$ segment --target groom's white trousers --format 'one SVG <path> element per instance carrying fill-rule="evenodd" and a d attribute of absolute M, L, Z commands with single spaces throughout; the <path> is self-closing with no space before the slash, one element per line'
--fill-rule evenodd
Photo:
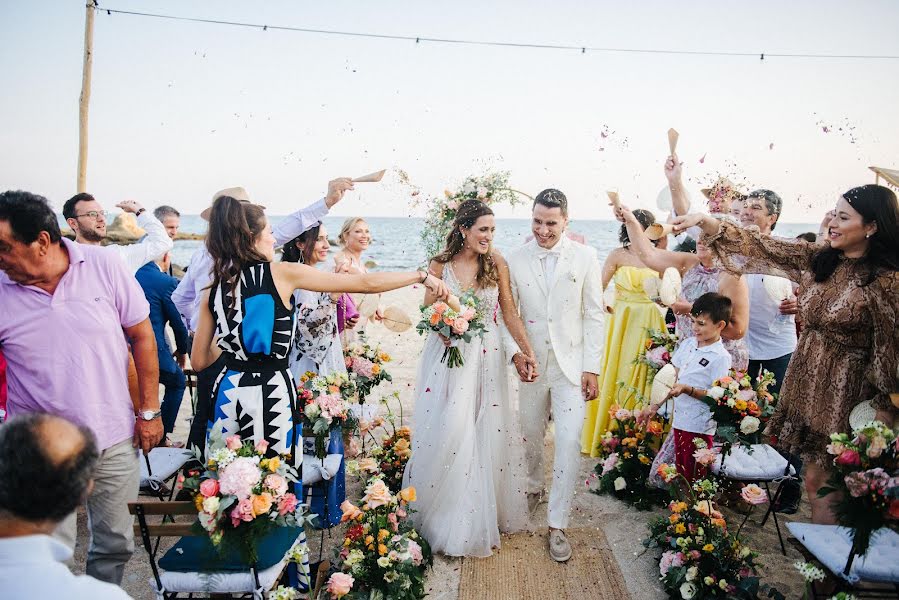
<path fill-rule="evenodd" d="M 519 400 L 522 431 L 524 435 L 528 475 L 528 489 L 529 493 L 540 492 L 544 487 L 544 438 L 549 414 L 551 409 L 555 428 L 555 448 L 552 485 L 550 490 L 548 508 L 548 527 L 565 529 L 568 525 L 580 462 L 580 439 L 585 413 L 585 405 L 579 384 L 573 384 L 560 369 L 553 352 L 549 352 L 545 364 L 540 365 L 539 378 L 533 383 L 520 383 Z"/>

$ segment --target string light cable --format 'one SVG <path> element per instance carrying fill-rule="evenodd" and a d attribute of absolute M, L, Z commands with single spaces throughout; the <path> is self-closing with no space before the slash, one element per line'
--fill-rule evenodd
<path fill-rule="evenodd" d="M 141 17 L 258 29 L 265 31 L 273 30 L 299 33 L 413 42 L 417 44 L 424 43 L 552 50 L 577 51 L 584 55 L 588 52 L 644 54 L 716 56 L 739 57 L 756 57 L 764 61 L 766 57 L 808 59 L 892 60 L 899 60 L 899 55 L 849 55 L 802 53 L 736 52 L 718 51 L 601 47 L 558 44 L 525 43 L 401 35 L 309 28 L 281 25 L 273 25 L 143 12 L 100 7 L 98 1 L 91 2 L 95 10 L 111 15 L 116 14 Z"/>

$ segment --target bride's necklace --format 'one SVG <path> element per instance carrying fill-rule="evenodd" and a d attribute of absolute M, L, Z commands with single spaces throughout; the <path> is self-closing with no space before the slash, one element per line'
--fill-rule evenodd
<path fill-rule="evenodd" d="M 476 277 L 477 279 L 477 269 L 475 267 L 474 276 L 470 278 L 469 282 L 463 281 L 463 275 L 467 276 L 469 274 L 461 273 L 458 269 L 458 264 L 454 261 L 450 261 L 450 265 L 452 269 L 453 274 L 463 293 L 474 290 L 477 284 Z"/>

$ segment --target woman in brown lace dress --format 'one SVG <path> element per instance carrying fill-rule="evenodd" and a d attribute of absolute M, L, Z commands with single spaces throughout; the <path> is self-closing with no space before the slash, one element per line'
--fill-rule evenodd
<path fill-rule="evenodd" d="M 806 485 L 814 523 L 835 523 L 829 498 L 819 499 L 816 492 L 826 480 L 830 459 L 825 450 L 831 432 L 848 431 L 848 415 L 858 402 L 872 398 L 879 420 L 892 424 L 896 413 L 888 394 L 899 389 L 896 377 L 899 352 L 899 213 L 896 195 L 885 186 L 866 185 L 848 191 L 838 200 L 833 218 L 829 221 L 827 243 L 816 246 L 803 241 L 789 241 L 761 235 L 756 228 L 744 228 L 703 215 L 686 215 L 674 221 L 675 232 L 698 224 L 703 230 L 702 240 L 726 269 L 735 273 L 759 273 L 783 276 L 800 284 L 799 312 L 804 326 L 783 383 L 779 405 L 767 428 L 780 448 L 800 455 L 806 462 Z"/>

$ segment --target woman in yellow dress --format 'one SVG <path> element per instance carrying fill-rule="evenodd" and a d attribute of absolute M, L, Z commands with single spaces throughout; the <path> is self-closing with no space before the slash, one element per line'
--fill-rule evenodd
<path fill-rule="evenodd" d="M 615 302 L 606 319 L 604 356 L 600 371 L 601 381 L 597 398 L 587 403 L 585 423 L 582 433 L 582 452 L 597 457 L 601 437 L 608 429 L 610 407 L 617 404 L 625 408 L 634 408 L 640 401 L 638 396 L 648 398 L 652 382 L 648 374 L 646 365 L 633 363 L 645 345 L 648 329 L 665 330 L 664 314 L 643 289 L 643 281 L 648 278 L 659 278 L 659 273 L 645 265 L 631 248 L 626 228 L 622 227 L 619 236 L 622 246 L 610 253 L 603 266 L 602 278 L 604 289 L 614 280 Z M 634 213 L 644 230 L 655 222 L 653 213 L 635 209 Z"/>

